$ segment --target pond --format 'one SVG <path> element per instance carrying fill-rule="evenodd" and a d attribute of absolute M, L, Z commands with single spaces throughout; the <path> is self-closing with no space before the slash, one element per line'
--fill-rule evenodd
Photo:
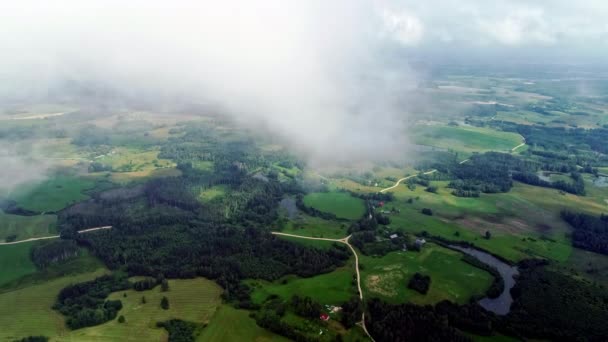
<path fill-rule="evenodd" d="M 482 299 L 478 302 L 485 309 L 499 315 L 505 315 L 509 313 L 511 305 L 513 301 L 510 291 L 515 285 L 516 281 L 514 277 L 519 274 L 518 270 L 516 266 L 512 266 L 485 252 L 473 248 L 450 245 L 451 248 L 472 256 L 476 258 L 480 261 L 497 269 L 499 273 L 504 280 L 504 291 L 496 298 L 492 299 L 487 297 Z"/>

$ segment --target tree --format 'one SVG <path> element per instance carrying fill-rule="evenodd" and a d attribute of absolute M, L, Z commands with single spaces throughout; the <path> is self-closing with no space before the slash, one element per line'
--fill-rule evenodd
<path fill-rule="evenodd" d="M 163 296 L 161 300 L 161 308 L 165 310 L 168 310 L 170 306 L 169 303 L 168 298 L 164 296 Z"/>
<path fill-rule="evenodd" d="M 161 291 L 163 292 L 167 292 L 169 289 L 169 284 L 167 280 L 168 279 L 162 279 L 161 284 Z"/>
<path fill-rule="evenodd" d="M 423 214 L 431 216 L 433 215 L 433 211 L 429 208 L 424 208 L 421 210 L 422 214 Z"/>
<path fill-rule="evenodd" d="M 485 238 L 489 240 L 491 237 L 491 233 L 490 231 L 486 231 L 485 234 Z"/>
<path fill-rule="evenodd" d="M 125 323 L 125 317 L 122 315 L 121 314 L 118 318 L 118 323 Z"/>
<path fill-rule="evenodd" d="M 146 296 L 142 296 L 141 301 L 142 304 L 146 304 L 147 302 L 146 298 L 144 297 Z"/>

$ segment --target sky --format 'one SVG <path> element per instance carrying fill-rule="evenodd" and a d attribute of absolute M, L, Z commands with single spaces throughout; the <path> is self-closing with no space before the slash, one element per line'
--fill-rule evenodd
<path fill-rule="evenodd" d="M 486 59 L 496 63 L 518 61 L 539 63 L 603 61 L 608 55 L 608 3 L 600 0 L 577 1 L 555 0 L 520 1 L 434 0 L 419 1 L 343 0 L 190 1 L 116 0 L 92 1 L 70 0 L 40 1 L 0 1 L 0 97 L 34 98 L 38 95 L 52 93 L 68 81 L 97 85 L 133 97 L 188 101 L 195 103 L 211 103 L 244 124 L 262 125 L 308 159 L 319 164 L 337 160 L 389 159 L 407 156 L 408 142 L 404 132 L 412 106 L 428 101 L 413 94 L 425 74 L 409 64 L 412 58 L 437 61 Z"/>

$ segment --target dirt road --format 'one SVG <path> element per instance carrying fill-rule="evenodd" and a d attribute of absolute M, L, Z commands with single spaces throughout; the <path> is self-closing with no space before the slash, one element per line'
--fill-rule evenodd
<path fill-rule="evenodd" d="M 29 242 L 34 241 L 42 240 L 59 238 L 61 236 L 57 235 L 53 235 L 53 236 L 40 237 L 36 238 L 32 238 L 23 240 L 8 242 L 0 242 L 0 245 L 10 245 Z M 111 226 L 100 226 L 102 227 L 97 227 L 85 229 L 77 232 L 80 234 L 99 230 L 110 229 L 113 227 Z"/>

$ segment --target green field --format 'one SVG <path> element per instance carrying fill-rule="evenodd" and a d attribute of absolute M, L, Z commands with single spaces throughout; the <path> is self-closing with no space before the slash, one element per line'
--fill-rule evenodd
<path fill-rule="evenodd" d="M 17 240 L 22 240 L 35 237 L 40 237 L 52 235 L 56 235 L 56 223 L 57 217 L 54 215 L 47 215 L 25 216 L 6 214 L 0 211 L 0 242 L 6 240 L 6 237 L 15 235 Z"/>
<path fill-rule="evenodd" d="M 438 194 L 428 193 L 420 185 L 412 192 L 404 184 L 392 190 L 397 199 L 389 205 L 399 208 L 402 213 L 390 215 L 392 228 L 408 232 L 419 233 L 423 231 L 449 239 L 468 241 L 513 261 L 518 261 L 525 258 L 539 256 L 562 262 L 569 258 L 572 248 L 568 236 L 570 228 L 558 215 L 563 208 L 578 211 L 585 211 L 595 215 L 602 213 L 606 207 L 600 203 L 601 199 L 591 196 L 582 197 L 569 194 L 560 194 L 557 190 L 532 186 L 516 182 L 509 193 L 483 194 L 478 198 L 462 198 L 451 195 L 451 189 L 446 188 L 448 182 L 433 182 L 438 188 Z M 435 216 L 427 216 L 420 213 L 421 208 L 431 208 Z M 488 240 L 482 237 L 485 231 L 490 231 L 493 237 Z M 413 203 L 406 203 L 409 198 L 413 199 Z"/>
<path fill-rule="evenodd" d="M 304 214 L 301 214 L 295 219 L 287 221 L 280 231 L 282 232 L 297 235 L 313 237 L 332 238 L 343 238 L 347 236 L 347 226 L 345 223 L 326 220 L 318 217 L 309 216 Z"/>
<path fill-rule="evenodd" d="M 91 280 L 101 275 L 106 272 L 103 268 L 99 270 L 74 276 L 63 277 L 41 284 L 27 287 L 17 290 L 0 294 L 0 335 L 0 340 L 5 341 L 9 341 L 31 335 L 56 336 L 67 333 L 64 323 L 64 318 L 51 308 L 55 301 L 60 290 L 70 284 Z"/>
<path fill-rule="evenodd" d="M 483 295 L 494 279 L 491 275 L 462 261 L 460 253 L 429 243 L 423 247 L 421 252 L 392 252 L 382 257 L 359 256 L 362 267 L 362 284 L 366 298 L 377 297 L 392 303 L 401 303 L 410 302 L 418 304 L 432 304 L 446 299 L 460 304 L 467 303 L 472 295 Z M 408 281 L 416 272 L 431 276 L 431 282 L 430 289 L 425 296 L 407 287 Z"/>
<path fill-rule="evenodd" d="M 112 300 L 118 299 L 122 301 L 123 307 L 118 314 L 125 316 L 126 322 L 122 324 L 115 320 L 97 326 L 80 329 L 63 334 L 52 340 L 59 341 L 161 341 L 167 338 L 166 330 L 156 327 L 156 322 L 169 320 L 175 318 L 198 323 L 208 323 L 222 301 L 220 297 L 222 290 L 217 284 L 207 279 L 199 278 L 196 279 L 169 280 L 170 291 L 166 292 L 161 292 L 159 287 L 146 291 L 139 292 L 131 290 L 112 293 L 108 298 Z M 159 307 L 162 296 L 169 298 L 170 310 L 164 310 Z M 146 297 L 146 304 L 141 303 L 142 296 Z M 126 292 L 127 297 L 123 297 Z"/>
<path fill-rule="evenodd" d="M 82 192 L 91 189 L 95 186 L 95 181 L 89 178 L 66 176 L 55 176 L 39 184 L 26 186 L 21 187 L 18 191 L 11 194 L 10 198 L 16 201 L 19 206 L 25 209 L 40 212 L 54 212 L 62 209 L 71 204 L 87 199 L 87 195 Z"/>
<path fill-rule="evenodd" d="M 211 341 L 225 342 L 240 341 L 271 342 L 275 341 L 280 342 L 290 341 L 282 336 L 277 335 L 258 326 L 253 318 L 249 317 L 249 311 L 236 309 L 227 305 L 221 305 L 211 319 L 208 325 L 195 340 L 202 342 Z"/>
<path fill-rule="evenodd" d="M 319 192 L 317 193 L 313 193 L 307 194 L 304 198 L 305 205 L 312 207 L 318 210 L 334 214 L 339 218 L 352 219 L 358 219 L 365 213 L 365 207 L 364 203 L 361 199 L 353 197 L 348 193 L 344 192 Z"/>
<path fill-rule="evenodd" d="M 332 272 L 307 278 L 302 278 L 294 276 L 287 276 L 272 282 L 261 280 L 249 280 L 245 282 L 253 288 L 252 297 L 253 302 L 259 304 L 263 303 L 270 295 L 276 295 L 288 301 L 294 294 L 303 297 L 307 296 L 324 305 L 326 304 L 335 305 L 347 301 L 353 296 L 357 295 L 356 289 L 353 285 L 354 265 L 352 261 L 343 267 L 337 269 Z"/>
<path fill-rule="evenodd" d="M 415 143 L 422 145 L 438 147 L 452 150 L 466 154 L 474 152 L 491 151 L 509 151 L 516 146 L 522 143 L 522 137 L 516 133 L 498 131 L 487 128 L 463 126 L 454 127 L 450 126 L 434 125 L 418 125 L 413 130 L 413 139 Z"/>
<path fill-rule="evenodd" d="M 36 268 L 30 258 L 31 247 L 40 242 L 35 241 L 29 242 L 10 245 L 0 245 L 0 286 L 15 280 L 26 275 L 36 272 Z"/>

